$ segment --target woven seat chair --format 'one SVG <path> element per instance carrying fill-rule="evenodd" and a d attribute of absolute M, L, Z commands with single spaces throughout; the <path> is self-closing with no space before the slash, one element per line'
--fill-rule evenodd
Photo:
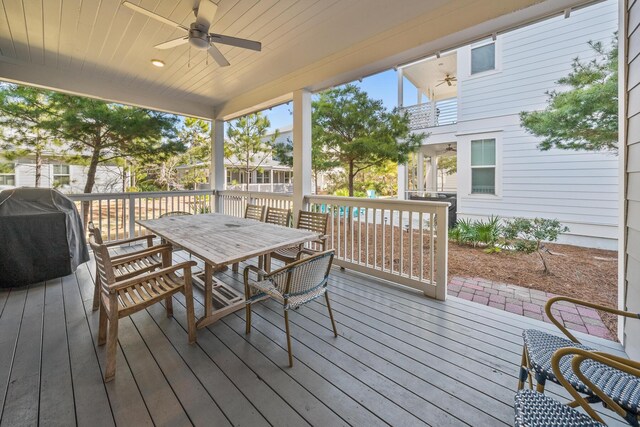
<path fill-rule="evenodd" d="M 173 316 L 172 296 L 179 291 L 185 295 L 189 343 L 195 343 L 196 337 L 195 318 L 191 276 L 191 268 L 197 264 L 193 261 L 185 262 L 171 266 L 170 253 L 164 258 L 164 264 L 162 268 L 154 271 L 136 275 L 125 280 L 117 280 L 114 273 L 115 267 L 110 256 L 106 245 L 97 243 L 95 237 L 91 235 L 90 244 L 93 251 L 96 264 L 96 275 L 100 277 L 100 313 L 98 339 L 98 345 L 107 344 L 106 365 L 104 376 L 105 383 L 115 378 L 118 331 L 118 323 L 120 318 L 128 316 L 162 300 L 166 303 L 167 316 Z M 167 252 L 167 248 L 156 246 L 147 251 Z M 129 262 L 128 258 L 120 258 L 121 262 Z M 133 255 L 130 260 L 137 259 Z M 175 274 L 181 270 L 181 275 Z"/>
<path fill-rule="evenodd" d="M 256 220 L 262 222 L 264 218 L 265 206 L 261 205 L 247 204 L 245 211 L 244 218 L 247 219 L 251 219 Z M 239 267 L 239 263 L 234 263 L 232 266 L 232 272 L 238 272 Z"/>
<path fill-rule="evenodd" d="M 147 248 L 119 255 L 111 255 L 111 261 L 114 271 L 114 276 L 116 281 L 126 280 L 133 276 L 155 270 L 161 268 L 163 264 L 162 256 L 170 253 L 171 245 L 153 245 L 153 239 L 157 237 L 152 234 L 125 239 L 104 242 L 102 236 L 100 229 L 94 226 L 93 222 L 88 222 L 88 229 L 90 236 L 94 238 L 97 244 L 103 244 L 108 248 L 141 241 L 146 241 Z M 99 307 L 100 276 L 96 274 L 92 310 L 96 311 Z"/>
<path fill-rule="evenodd" d="M 560 385 L 559 379 L 552 369 L 551 364 L 553 356 L 558 349 L 571 348 L 586 351 L 595 351 L 595 349 L 584 345 L 559 322 L 552 313 L 551 308 L 555 303 L 562 301 L 571 302 L 575 304 L 631 318 L 639 318 L 640 314 L 613 309 L 588 302 L 566 297 L 554 297 L 549 300 L 545 307 L 545 311 L 552 323 L 562 331 L 567 338 L 561 337 L 545 332 L 537 330 L 524 330 L 522 334 L 524 343 L 518 385 L 518 390 L 522 390 L 528 380 L 529 388 L 533 389 L 533 377 L 536 381 L 536 390 L 543 394 L 547 380 Z M 640 413 L 640 381 L 636 378 L 626 378 L 618 371 L 606 369 L 600 364 L 587 362 L 588 371 L 591 376 L 599 378 L 595 384 L 605 389 L 612 388 L 611 392 L 612 398 L 636 416 Z M 597 402 L 599 397 L 573 373 L 571 366 L 571 359 L 567 358 L 559 361 L 559 369 L 574 389 L 588 396 L 590 402 Z M 622 380 L 626 385 L 627 389 L 622 389 L 616 386 Z M 630 389 L 631 393 L 626 395 Z"/>
<path fill-rule="evenodd" d="M 570 374 L 578 379 L 590 389 L 598 401 L 602 401 L 632 426 L 638 426 L 637 417 L 625 409 L 614 400 L 615 388 L 625 388 L 631 381 L 640 379 L 640 363 L 628 360 L 615 356 L 574 347 L 565 347 L 556 351 L 553 355 L 550 363 L 555 376 L 575 400 L 573 406 L 580 406 L 587 414 L 580 412 L 569 405 L 564 405 L 540 392 L 528 389 L 519 390 L 515 396 L 514 409 L 515 413 L 514 426 L 519 427 L 573 426 L 588 427 L 598 427 L 606 425 L 602 419 L 589 404 L 590 399 L 585 399 L 574 387 L 570 378 L 565 375 L 565 366 L 568 362 Z M 597 367 L 599 374 L 607 372 L 622 380 L 614 385 L 610 384 L 600 385 L 598 380 L 601 375 L 594 375 L 594 367 Z M 632 395 L 633 391 L 627 391 L 626 395 Z"/>
<path fill-rule="evenodd" d="M 251 265 L 244 268 L 244 278 L 246 305 L 246 333 L 249 334 L 251 330 L 251 308 L 252 304 L 267 296 L 283 305 L 288 352 L 289 366 L 293 366 L 293 358 L 289 325 L 289 310 L 298 308 L 303 305 L 324 295 L 333 329 L 334 336 L 338 336 L 337 331 L 330 304 L 327 288 L 329 274 L 334 255 L 334 251 L 327 251 L 319 253 L 312 253 L 301 251 L 299 257 L 295 262 L 273 272 L 269 273 L 257 267 Z M 252 271 L 258 275 L 256 280 L 249 279 Z"/>
<path fill-rule="evenodd" d="M 277 259 L 287 264 L 295 261 L 300 250 L 304 248 L 311 251 L 318 252 L 326 251 L 327 238 L 326 234 L 328 225 L 329 215 L 326 213 L 320 213 L 300 210 L 298 215 L 296 228 L 311 231 L 321 235 L 318 239 L 308 243 L 282 249 L 272 252 L 268 258 L 266 266 L 268 272 L 270 268 L 270 259 Z"/>

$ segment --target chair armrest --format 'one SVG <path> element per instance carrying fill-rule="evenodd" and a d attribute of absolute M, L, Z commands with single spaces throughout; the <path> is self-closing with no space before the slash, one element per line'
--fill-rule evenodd
<path fill-rule="evenodd" d="M 301 248 L 298 253 L 296 257 L 296 259 L 297 261 L 303 259 L 303 255 L 308 255 L 312 256 L 317 254 L 319 253 L 318 251 L 314 251 L 306 248 Z"/>
<path fill-rule="evenodd" d="M 567 380 L 563 374 L 560 365 L 561 359 L 566 356 L 573 356 L 571 362 L 573 373 L 595 394 L 610 408 L 627 420 L 628 415 L 626 411 L 621 407 L 608 395 L 600 388 L 595 385 L 583 372 L 580 368 L 581 364 L 588 359 L 597 362 L 633 376 L 640 377 L 640 369 L 636 366 L 638 362 L 633 362 L 610 354 L 599 352 L 595 352 L 577 348 L 569 347 L 559 349 L 555 352 L 551 360 L 552 370 L 560 382 L 587 413 L 595 420 L 605 424 L 599 416 L 589 405 L 586 400 Z"/>
<path fill-rule="evenodd" d="M 110 247 L 139 241 L 143 240 L 147 240 L 148 246 L 150 248 L 153 244 L 152 240 L 157 237 L 157 236 L 153 234 L 149 234 L 149 235 L 140 236 L 132 238 L 127 239 L 123 239 L 112 241 L 105 243 L 105 246 Z"/>
<path fill-rule="evenodd" d="M 150 248 L 127 255 L 122 257 L 118 257 L 112 260 L 112 264 L 114 267 L 121 264 L 131 262 L 153 255 L 157 254 L 170 253 L 172 248 L 171 244 L 164 244 L 160 245 L 157 245 Z"/>
<path fill-rule="evenodd" d="M 109 286 L 109 290 L 114 292 L 120 289 L 129 287 L 142 281 L 161 277 L 180 270 L 184 270 L 185 274 L 191 274 L 191 268 L 198 264 L 194 261 L 186 261 L 174 265 L 130 278 Z"/>
<path fill-rule="evenodd" d="M 631 312 L 624 311 L 577 299 L 563 296 L 557 296 L 548 300 L 545 306 L 545 313 L 554 325 L 567 337 L 574 342 L 579 343 L 579 340 L 568 331 L 561 322 L 557 320 L 551 311 L 552 305 L 560 301 L 566 301 L 578 305 L 591 308 L 626 317 L 640 319 L 640 314 Z"/>

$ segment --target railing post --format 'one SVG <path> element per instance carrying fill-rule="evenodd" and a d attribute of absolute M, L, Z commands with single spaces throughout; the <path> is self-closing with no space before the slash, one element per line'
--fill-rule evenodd
<path fill-rule="evenodd" d="M 128 207 L 129 213 L 129 237 L 131 238 L 135 237 L 135 198 L 133 193 L 129 193 L 128 199 L 129 199 Z"/>
<path fill-rule="evenodd" d="M 436 262 L 436 272 L 435 276 L 436 280 L 436 299 L 441 300 L 445 300 L 447 295 L 448 277 L 448 216 L 449 204 L 438 207 L 436 211 L 437 215 L 436 219 L 437 223 L 436 234 L 437 238 L 436 243 L 436 252 L 435 256 Z M 434 248 L 429 249 L 434 251 Z"/>

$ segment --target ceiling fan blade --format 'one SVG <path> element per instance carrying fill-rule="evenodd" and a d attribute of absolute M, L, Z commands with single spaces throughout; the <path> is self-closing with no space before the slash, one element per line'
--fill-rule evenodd
<path fill-rule="evenodd" d="M 442 82 L 436 85 L 435 87 L 438 87 L 444 84 L 445 82 L 446 81 L 442 81 Z"/>
<path fill-rule="evenodd" d="M 181 37 L 176 39 L 175 39 L 164 42 L 159 44 L 155 46 L 154 47 L 158 49 L 168 49 L 184 44 L 188 43 L 188 37 Z"/>
<path fill-rule="evenodd" d="M 218 6 L 209 0 L 201 0 L 197 9 L 196 24 L 203 29 L 204 32 L 208 32 L 211 25 L 216 14 Z"/>
<path fill-rule="evenodd" d="M 217 62 L 219 66 L 224 67 L 229 66 L 230 64 L 219 50 L 212 44 L 211 44 L 208 50 L 209 53 L 213 59 Z"/>
<path fill-rule="evenodd" d="M 149 17 L 172 27 L 188 31 L 188 28 L 180 24 L 170 20 L 164 17 L 144 8 L 132 3 L 128 1 L 123 1 L 122 4 L 124 6 L 139 13 L 143 14 Z"/>
<path fill-rule="evenodd" d="M 452 84 L 451 80 L 447 80 L 446 83 L 447 81 L 448 86 L 452 86 Z"/>
<path fill-rule="evenodd" d="M 210 41 L 214 43 L 218 43 L 233 46 L 252 50 L 257 51 L 261 51 L 261 43 L 256 41 L 218 34 L 212 33 L 210 35 Z"/>

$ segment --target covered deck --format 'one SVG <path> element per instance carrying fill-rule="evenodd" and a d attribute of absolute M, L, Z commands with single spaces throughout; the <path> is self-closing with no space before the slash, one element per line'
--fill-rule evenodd
<path fill-rule="evenodd" d="M 175 318 L 167 318 L 163 307 L 158 304 L 121 321 L 116 380 L 103 383 L 104 347 L 97 347 L 98 312 L 91 312 L 94 268 L 92 260 L 69 276 L 0 293 L 0 425 L 174 425 L 470 425 L 485 426 L 513 425 L 513 402 L 522 342 L 521 331 L 526 328 L 552 330 L 551 325 L 452 297 L 443 302 L 427 298 L 421 293 L 402 289 L 366 275 L 333 268 L 330 289 L 339 337 L 333 337 L 323 299 L 291 313 L 295 366 L 288 369 L 283 316 L 276 303 L 266 301 L 254 306 L 253 333 L 244 335 L 244 311 L 240 311 L 198 332 L 198 345 L 187 344 L 185 309 L 181 293 L 174 304 Z M 624 354 L 620 344 L 580 334 L 580 339 L 614 353 Z M 218 274 L 220 280 L 240 289 L 242 276 L 229 270 Z M 548 393 L 566 402 L 565 395 L 559 387 L 549 386 Z M 188 260 L 188 254 L 174 253 L 174 261 Z M 202 293 L 197 294 L 196 311 L 202 311 Z M 618 425 L 618 421 L 605 412 L 609 425 Z M 124 246 L 122 252 L 136 249 Z"/>

